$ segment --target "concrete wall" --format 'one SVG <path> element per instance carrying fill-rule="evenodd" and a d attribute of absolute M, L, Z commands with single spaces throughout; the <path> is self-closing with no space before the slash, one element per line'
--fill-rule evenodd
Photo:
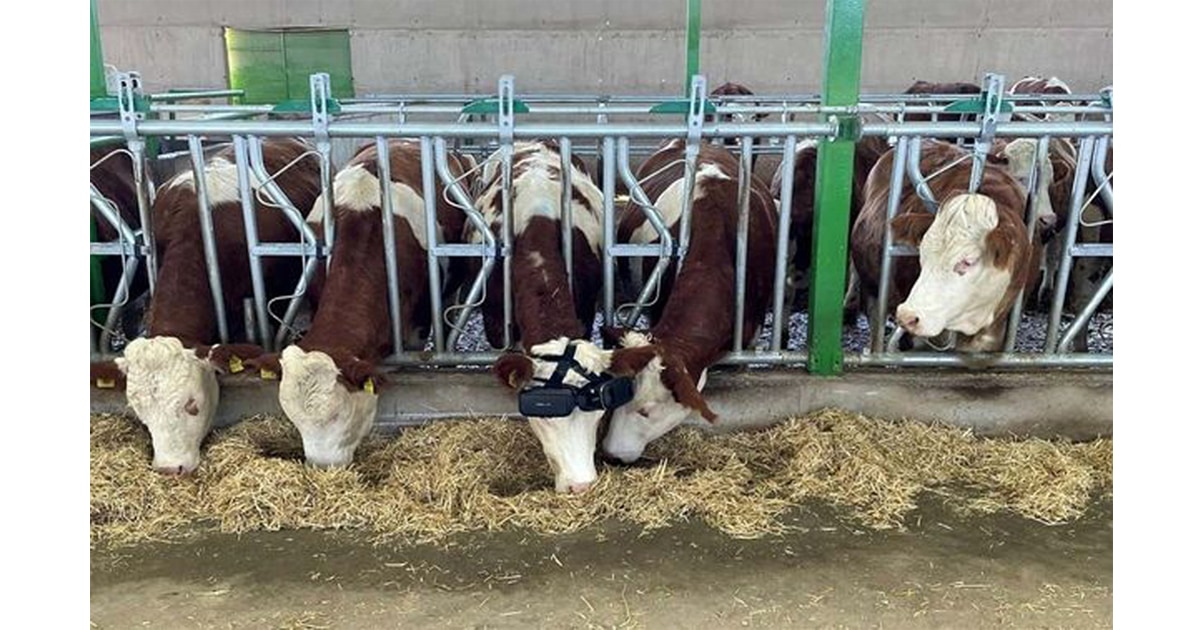
<path fill-rule="evenodd" d="M 248 28 L 322 26 L 350 29 L 355 83 L 358 94 L 410 92 L 491 92 L 500 74 L 515 73 L 519 92 L 668 93 L 678 90 L 683 83 L 684 0 L 98 0 L 106 63 L 141 72 L 150 91 L 174 87 L 215 87 L 227 85 L 222 27 Z M 1027 74 L 1059 75 L 1077 91 L 1094 91 L 1112 83 L 1112 0 L 874 0 L 867 3 L 863 88 L 867 92 L 899 91 L 918 78 L 941 81 L 978 80 L 985 71 L 998 71 L 1014 79 Z M 714 86 L 730 79 L 762 93 L 810 93 L 820 90 L 825 0 L 710 0 L 704 3 L 701 70 Z"/>

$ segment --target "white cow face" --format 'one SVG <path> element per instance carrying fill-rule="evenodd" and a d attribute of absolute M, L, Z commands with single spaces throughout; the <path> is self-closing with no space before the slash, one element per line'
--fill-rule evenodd
<path fill-rule="evenodd" d="M 583 411 L 576 409 L 567 417 L 528 417 L 529 426 L 539 440 L 555 478 L 555 490 L 560 493 L 583 493 L 598 479 L 594 459 L 597 429 L 605 411 Z M 493 369 L 503 384 L 515 390 L 520 390 L 533 379 L 548 379 L 557 367 L 557 362 L 536 358 L 540 356 L 562 355 L 568 343 L 575 346 L 575 360 L 591 374 L 601 375 L 608 369 L 612 351 L 603 350 L 588 340 L 568 340 L 565 336 L 534 346 L 530 350 L 532 357 L 510 352 L 499 359 Z M 579 387 L 589 384 L 584 377 L 572 370 L 562 379 L 565 384 Z"/>
<path fill-rule="evenodd" d="M 699 413 L 711 422 L 717 417 L 707 406 L 700 394 L 706 384 L 707 370 L 701 372 L 698 382 L 694 382 L 683 366 L 679 364 L 665 363 L 656 346 L 652 345 L 646 335 L 628 331 L 621 339 L 622 349 L 615 351 L 613 359 L 613 372 L 622 374 L 629 373 L 636 374 L 634 399 L 614 411 L 602 447 L 605 454 L 630 464 L 640 458 L 648 444 L 681 424 L 694 413 Z"/>
<path fill-rule="evenodd" d="M 123 358 L 116 359 L 117 367 L 125 374 L 127 401 L 140 421 L 147 426 L 152 438 L 154 469 L 169 474 L 185 474 L 193 472 L 200 464 L 200 446 L 211 427 L 219 400 L 219 390 L 214 368 L 207 359 L 199 358 L 195 351 L 185 348 L 179 339 L 172 337 L 135 338 L 125 349 Z"/>
<path fill-rule="evenodd" d="M 300 432 L 307 462 L 315 467 L 337 467 L 351 464 L 357 446 L 373 426 L 379 398 L 372 388 L 351 390 L 338 379 L 344 375 L 329 355 L 319 351 L 307 352 L 295 345 L 285 348 L 280 357 L 281 378 L 279 392 L 279 400 L 285 414 Z M 356 383 L 362 375 L 355 375 L 350 379 Z"/>
<path fill-rule="evenodd" d="M 892 225 L 897 241 L 919 243 L 920 274 L 907 299 L 896 308 L 897 322 L 911 334 L 921 337 L 933 337 L 946 330 L 973 336 L 992 323 L 1012 281 L 1012 263 L 1023 236 L 1023 230 L 1016 236 L 998 231 L 998 215 L 995 203 L 988 197 L 976 194 L 960 194 L 945 202 L 934 217 L 924 212 L 904 214 L 894 220 Z"/>

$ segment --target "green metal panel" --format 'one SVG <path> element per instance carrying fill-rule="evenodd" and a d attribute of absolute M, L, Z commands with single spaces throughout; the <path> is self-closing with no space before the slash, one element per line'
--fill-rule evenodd
<path fill-rule="evenodd" d="M 107 95 L 103 57 L 102 43 L 98 23 L 97 0 L 91 0 L 91 23 L 90 38 L 91 50 L 90 54 L 91 68 L 91 77 L 90 94 L 92 98 L 103 97 Z"/>
<path fill-rule="evenodd" d="M 684 82 L 684 94 L 690 96 L 691 78 L 699 73 L 700 61 L 699 53 L 701 18 L 701 0 L 687 0 L 687 24 L 686 47 L 686 74 Z"/>
<path fill-rule="evenodd" d="M 226 27 L 225 31 L 230 89 L 243 89 L 245 94 L 242 100 L 244 104 L 274 103 L 288 98 L 283 36 L 280 32 L 244 31 Z"/>
<path fill-rule="evenodd" d="M 814 222 L 812 276 L 809 298 L 809 371 L 821 375 L 839 374 L 842 370 L 843 354 L 841 343 L 842 304 L 845 290 L 850 203 L 854 163 L 855 141 L 840 134 L 838 139 L 822 142 L 818 149 L 816 203 Z M 821 104 L 834 106 L 855 104 L 859 96 L 864 8 L 865 0 L 826 0 L 824 80 Z"/>
<path fill-rule="evenodd" d="M 284 54 L 286 62 L 286 76 L 289 98 L 308 98 L 310 91 L 310 74 L 325 72 L 330 75 L 330 87 L 333 98 L 352 98 L 354 93 L 351 71 L 350 41 L 348 31 L 289 31 L 284 33 Z"/>

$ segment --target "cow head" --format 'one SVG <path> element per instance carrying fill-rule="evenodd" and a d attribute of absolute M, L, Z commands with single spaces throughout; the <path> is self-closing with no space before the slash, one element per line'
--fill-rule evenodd
<path fill-rule="evenodd" d="M 989 161 L 1004 167 L 1009 174 L 1020 183 L 1025 191 L 1029 190 L 1030 177 L 1037 154 L 1037 140 L 1025 138 L 1019 138 L 1002 144 L 995 155 L 989 155 Z M 1055 174 L 1051 160 L 1048 155 L 1040 161 L 1038 177 L 1038 186 L 1035 197 L 1035 213 L 1039 224 L 1044 234 L 1054 229 L 1057 223 L 1057 218 L 1052 205 L 1049 192 L 1051 183 L 1055 181 Z"/>
<path fill-rule="evenodd" d="M 717 416 L 707 405 L 700 393 L 706 384 L 707 370 L 702 370 L 697 381 L 679 359 L 659 345 L 651 343 L 648 335 L 630 331 L 621 336 L 620 348 L 613 352 L 610 373 L 635 377 L 635 391 L 633 400 L 614 411 L 602 447 L 605 455 L 630 463 L 641 457 L 646 445 L 682 423 L 693 413 L 698 412 L 711 423 Z"/>
<path fill-rule="evenodd" d="M 171 474 L 187 474 L 195 470 L 200 462 L 200 446 L 211 427 L 219 400 L 219 389 L 215 372 L 229 370 L 231 362 L 238 366 L 237 347 L 218 346 L 189 349 L 178 338 L 159 336 L 133 339 L 125 348 L 123 357 L 116 359 L 115 365 L 124 377 L 127 401 L 139 420 L 146 425 L 151 435 L 153 450 L 153 466 L 159 472 Z M 248 356 L 259 350 L 254 346 L 247 346 L 243 354 Z"/>
<path fill-rule="evenodd" d="M 279 358 L 280 385 L 279 400 L 284 413 L 300 432 L 307 463 L 319 467 L 336 467 L 351 464 L 357 446 L 370 430 L 375 418 L 378 400 L 375 388 L 374 366 L 370 362 L 351 357 L 334 357 L 323 351 L 308 352 L 293 344 L 284 349 Z"/>
<path fill-rule="evenodd" d="M 1023 225 L 1000 224 L 998 207 L 992 199 L 982 194 L 956 194 L 942 204 L 936 215 L 920 212 L 902 214 L 891 221 L 895 241 L 919 246 L 920 274 L 906 300 L 896 308 L 897 322 L 909 333 L 919 337 L 934 337 L 947 330 L 969 335 L 976 334 L 991 324 L 1012 294 L 1009 290 L 1014 278 L 1014 269 L 1023 247 L 1029 247 Z"/>
<path fill-rule="evenodd" d="M 604 409 L 587 411 L 576 408 L 570 415 L 562 417 L 546 417 L 526 416 L 530 427 L 540 442 L 555 477 L 555 490 L 561 493 L 580 493 L 585 491 L 595 482 L 597 475 L 594 459 L 597 429 L 604 414 Z M 544 357 L 562 356 L 570 343 L 574 348 L 574 359 L 582 369 L 595 376 L 600 376 L 608 370 L 613 351 L 602 349 L 589 341 L 560 338 L 530 347 L 530 354 L 506 353 L 493 365 L 493 371 L 502 384 L 514 390 L 520 391 L 532 382 L 540 382 L 551 377 L 559 365 L 558 361 Z M 589 385 L 586 378 L 572 368 L 563 378 L 564 384 L 576 387 Z"/>

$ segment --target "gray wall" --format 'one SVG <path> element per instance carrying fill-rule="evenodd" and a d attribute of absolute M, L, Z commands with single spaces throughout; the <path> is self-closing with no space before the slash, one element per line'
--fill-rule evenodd
<path fill-rule="evenodd" d="M 222 27 L 324 26 L 350 29 L 355 83 L 358 94 L 409 92 L 491 92 L 500 74 L 514 73 L 519 92 L 666 93 L 681 89 L 683 72 L 684 0 L 98 0 L 106 63 L 140 72 L 152 92 L 172 87 L 215 87 L 227 85 Z M 1058 75 L 1077 91 L 1094 91 L 1112 83 L 1112 0 L 868 0 L 862 89 L 868 92 L 899 91 L 918 78 L 942 81 L 979 80 L 985 70 L 1005 73 L 1012 80 L 1028 74 Z M 818 92 L 821 78 L 824 0 L 710 0 L 704 2 L 701 70 L 713 85 L 734 80 L 760 93 Z"/>

